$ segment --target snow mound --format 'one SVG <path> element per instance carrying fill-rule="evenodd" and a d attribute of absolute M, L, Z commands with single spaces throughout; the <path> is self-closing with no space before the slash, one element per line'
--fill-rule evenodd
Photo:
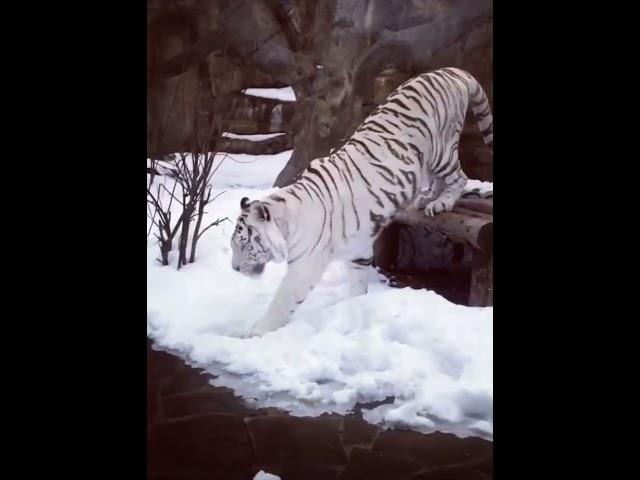
<path fill-rule="evenodd" d="M 283 88 L 249 88 L 241 91 L 246 95 L 285 101 L 296 102 L 296 97 L 294 92 L 291 87 L 285 87 Z"/>
<path fill-rule="evenodd" d="M 260 278 L 247 278 L 231 269 L 230 241 L 242 197 L 259 198 L 275 190 L 270 186 L 291 153 L 277 155 L 257 157 L 234 155 L 232 160 L 223 156 L 215 178 L 213 196 L 221 194 L 208 208 L 203 225 L 224 217 L 231 219 L 208 230 L 199 242 L 196 262 L 176 271 L 176 251 L 170 254 L 171 266 L 163 267 L 157 262 L 158 248 L 150 235 L 147 245 L 147 331 L 157 347 L 171 352 L 217 376 L 213 384 L 226 386 L 256 405 L 282 408 L 296 415 L 318 415 L 324 412 L 348 413 L 358 403 L 388 401 L 364 412 L 365 419 L 380 426 L 408 428 L 424 432 L 437 430 L 455 433 L 461 436 L 476 435 L 491 439 L 493 430 L 493 309 L 458 306 L 431 291 L 391 288 L 373 273 L 367 295 L 346 299 L 347 274 L 342 264 L 331 265 L 318 285 L 285 327 L 259 338 L 240 339 L 233 336 L 246 331 L 265 311 L 285 273 L 286 264 L 269 264 Z M 163 182 L 171 192 L 173 179 L 157 176 L 154 182 Z"/>
<path fill-rule="evenodd" d="M 283 132 L 274 133 L 266 134 L 238 134 L 230 132 L 223 132 L 222 137 L 235 139 L 239 139 L 253 141 L 261 141 L 281 136 L 286 134 Z"/>
<path fill-rule="evenodd" d="M 280 480 L 282 479 L 278 476 L 270 473 L 265 472 L 261 470 L 254 476 L 253 480 Z"/>

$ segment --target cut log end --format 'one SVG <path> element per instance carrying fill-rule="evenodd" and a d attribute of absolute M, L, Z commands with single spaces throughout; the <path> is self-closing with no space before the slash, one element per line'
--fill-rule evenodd
<path fill-rule="evenodd" d="M 493 267 L 492 263 L 493 221 L 493 201 L 484 199 L 460 199 L 452 211 L 441 213 L 433 217 L 427 217 L 422 210 L 413 210 L 404 212 L 396 217 L 396 221 L 407 224 L 423 226 L 430 230 L 443 234 L 455 241 L 471 245 L 473 252 L 471 287 L 469 294 L 469 306 L 493 306 Z"/>

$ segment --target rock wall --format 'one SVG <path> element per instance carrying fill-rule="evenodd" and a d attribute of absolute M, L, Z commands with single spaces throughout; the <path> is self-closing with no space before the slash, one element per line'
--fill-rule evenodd
<path fill-rule="evenodd" d="M 292 85 L 299 100 L 290 114 L 278 116 L 278 110 L 264 100 L 253 100 L 251 105 L 242 107 L 242 117 L 233 120 L 230 132 L 269 133 L 279 121 L 277 128 L 288 132 L 298 140 L 290 168 L 279 178 L 277 184 L 285 184 L 312 158 L 324 154 L 336 146 L 357 127 L 369 104 L 382 100 L 379 88 L 372 85 L 389 63 L 399 74 L 384 81 L 393 87 L 404 77 L 444 66 L 457 66 L 469 70 L 483 84 L 491 103 L 493 98 L 492 0 L 311 0 L 230 2 L 221 0 L 148 0 L 148 153 L 171 153 L 185 149 L 197 130 L 201 138 L 229 110 L 227 95 L 237 95 L 241 89 L 248 87 Z M 461 145 L 461 158 L 472 178 L 490 180 L 490 170 L 478 136 L 472 129 Z"/>

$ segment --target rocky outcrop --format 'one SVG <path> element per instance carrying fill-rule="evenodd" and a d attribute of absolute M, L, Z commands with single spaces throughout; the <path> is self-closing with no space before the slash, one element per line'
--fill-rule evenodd
<path fill-rule="evenodd" d="M 456 66 L 467 69 L 479 79 L 491 102 L 493 97 L 492 0 L 414 0 L 313 0 L 230 2 L 215 0 L 148 0 L 149 21 L 148 106 L 148 152 L 173 153 L 192 143 L 196 132 L 201 139 L 227 122 L 235 97 L 244 87 L 292 85 L 298 100 L 290 113 L 278 116 L 268 101 L 254 100 L 250 108 L 243 108 L 242 119 L 235 119 L 226 131 L 260 133 L 273 131 L 274 117 L 283 124 L 277 128 L 291 133 L 295 149 L 292 159 L 277 180 L 276 185 L 288 184 L 311 159 L 327 154 L 353 132 L 372 105 L 384 97 L 381 92 L 393 88 L 409 76 L 443 66 Z M 473 141 L 473 133 L 461 143 L 461 156 L 472 178 L 489 180 L 490 172 L 482 146 Z M 389 67 L 397 73 L 386 77 L 384 73 Z"/>

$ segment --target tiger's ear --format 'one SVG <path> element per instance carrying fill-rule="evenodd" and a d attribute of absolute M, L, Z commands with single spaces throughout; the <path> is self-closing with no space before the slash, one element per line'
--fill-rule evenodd
<path fill-rule="evenodd" d="M 249 199 L 248 197 L 243 197 L 240 202 L 241 209 L 243 210 L 247 210 L 250 204 Z"/>
<path fill-rule="evenodd" d="M 268 208 L 262 204 L 260 204 L 257 208 L 256 212 L 258 220 L 263 221 L 269 222 L 271 218 L 270 212 Z"/>

